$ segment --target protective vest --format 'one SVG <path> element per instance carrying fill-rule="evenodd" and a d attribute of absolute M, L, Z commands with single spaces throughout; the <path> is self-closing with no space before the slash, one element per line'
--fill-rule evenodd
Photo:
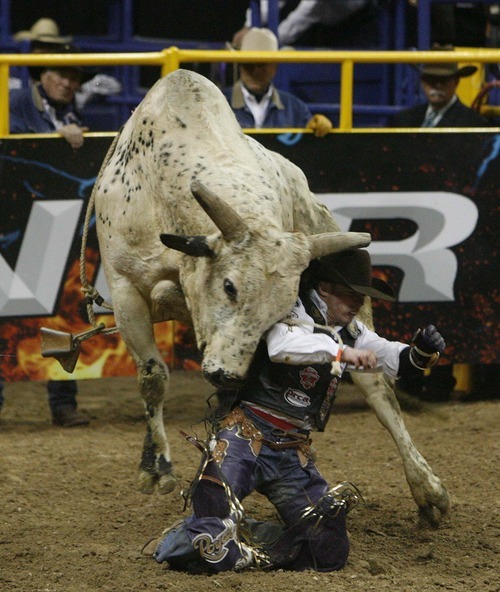
<path fill-rule="evenodd" d="M 323 431 L 328 421 L 338 388 L 339 378 L 331 374 L 331 364 L 319 364 L 297 365 L 272 362 L 269 358 L 265 341 L 261 341 L 258 347 L 244 384 L 240 392 L 240 399 L 278 411 L 290 417 L 309 422 L 319 431 Z M 325 319 L 311 300 L 303 296 L 302 300 L 308 314 L 318 323 L 325 324 Z M 345 328 L 340 331 L 340 335 L 345 345 L 353 346 L 355 341 L 355 332 Z M 335 341 L 334 336 L 326 329 L 315 327 L 314 332 L 327 334 Z"/>

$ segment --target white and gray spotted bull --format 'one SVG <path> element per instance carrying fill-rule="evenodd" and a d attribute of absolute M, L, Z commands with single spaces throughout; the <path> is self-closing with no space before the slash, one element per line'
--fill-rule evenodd
<path fill-rule="evenodd" d="M 95 185 L 93 194 L 100 251 L 118 328 L 136 364 L 140 389 L 145 404 L 148 426 L 139 473 L 139 488 L 150 493 L 156 484 L 163 493 L 173 490 L 175 482 L 162 413 L 169 372 L 154 341 L 153 323 L 173 318 L 193 325 L 198 347 L 203 354 L 202 371 L 208 380 L 218 386 L 229 386 L 243 379 L 262 334 L 290 310 L 296 298 L 300 275 L 314 257 L 340 250 L 365 246 L 370 242 L 369 234 L 341 232 L 326 208 L 312 194 L 302 171 L 282 156 L 268 150 L 242 132 L 224 96 L 210 81 L 192 72 L 179 69 L 158 81 L 139 105 L 110 148 Z M 434 520 L 449 510 L 449 495 L 414 445 L 404 425 L 395 396 L 381 375 L 366 375 L 355 378 L 369 402 L 398 445 L 413 498 L 428 517 Z"/>

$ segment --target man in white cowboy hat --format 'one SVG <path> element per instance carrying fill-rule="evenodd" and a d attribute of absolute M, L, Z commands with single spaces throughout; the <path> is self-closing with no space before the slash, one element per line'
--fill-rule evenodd
<path fill-rule="evenodd" d="M 278 63 L 246 63 L 240 65 L 240 77 L 231 89 L 226 89 L 224 93 L 230 104 L 242 128 L 307 128 L 312 130 L 316 136 L 320 137 L 325 135 L 332 130 L 332 122 L 322 114 L 312 115 L 307 105 L 302 101 L 288 92 L 280 91 L 274 86 L 273 81 L 277 71 Z M 252 28 L 247 31 L 242 40 L 240 50 L 245 51 L 264 51 L 275 52 L 279 50 L 278 39 L 271 30 L 264 28 Z"/>
<path fill-rule="evenodd" d="M 456 95 L 456 91 L 460 78 L 470 76 L 476 72 L 477 68 L 471 65 L 460 67 L 455 63 L 427 63 L 419 67 L 421 85 L 428 102 L 400 112 L 390 120 L 389 127 L 485 127 L 490 124 L 477 113 L 462 103 Z"/>
<path fill-rule="evenodd" d="M 310 432 L 324 430 L 329 419 L 339 381 L 345 368 L 363 371 L 383 371 L 393 378 L 418 375 L 435 363 L 445 348 L 445 342 L 433 324 L 417 332 L 411 345 L 383 339 L 356 318 L 365 297 L 394 300 L 394 293 L 384 281 L 372 277 L 370 255 L 364 250 L 338 252 L 313 261 L 302 277 L 299 298 L 287 317 L 270 328 L 261 340 L 246 378 L 236 395 L 230 413 L 215 418 L 200 468 L 191 486 L 187 500 L 192 501 L 193 513 L 164 532 L 161 538 L 146 544 L 142 553 L 153 555 L 157 562 L 167 561 L 170 568 L 195 573 L 211 573 L 248 567 L 272 569 L 334 571 L 345 565 L 350 550 L 345 517 L 361 498 L 359 491 L 348 481 L 331 488 L 318 470 L 311 452 Z M 254 489 L 266 496 L 275 507 L 282 523 L 252 521 L 244 513 L 242 503 Z"/>

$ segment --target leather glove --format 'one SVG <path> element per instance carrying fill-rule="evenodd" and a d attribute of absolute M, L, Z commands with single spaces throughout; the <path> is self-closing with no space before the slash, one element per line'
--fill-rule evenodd
<path fill-rule="evenodd" d="M 309 120 L 306 126 L 307 129 L 311 129 L 316 137 L 322 137 L 328 134 L 333 128 L 332 122 L 325 116 L 320 114 L 316 114 Z"/>
<path fill-rule="evenodd" d="M 429 325 L 423 329 L 418 329 L 413 338 L 410 351 L 410 362 L 416 367 L 422 370 L 429 368 L 436 363 L 446 347 L 445 341 L 434 325 Z"/>

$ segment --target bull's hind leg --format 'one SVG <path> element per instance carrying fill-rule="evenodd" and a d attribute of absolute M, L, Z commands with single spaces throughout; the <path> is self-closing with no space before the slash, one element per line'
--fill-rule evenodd
<path fill-rule="evenodd" d="M 392 388 L 386 381 L 382 374 L 370 374 L 352 373 L 353 381 L 362 391 L 366 398 L 367 402 L 375 412 L 380 422 L 389 432 L 394 440 L 402 458 L 405 474 L 408 483 L 413 497 L 419 508 L 420 515 L 435 525 L 450 511 L 451 503 L 449 494 L 427 462 L 418 451 L 407 430 L 402 417 L 400 407 Z"/>
<path fill-rule="evenodd" d="M 168 370 L 155 343 L 151 314 L 146 303 L 134 287 L 130 286 L 123 287 L 112 295 L 114 312 L 118 328 L 137 367 L 139 388 L 144 404 L 147 423 L 147 428 L 138 475 L 138 489 L 144 493 L 152 493 L 156 485 L 161 493 L 168 493 L 175 488 L 176 483 L 171 460 L 169 446 L 163 422 L 163 405 L 168 385 Z"/>

